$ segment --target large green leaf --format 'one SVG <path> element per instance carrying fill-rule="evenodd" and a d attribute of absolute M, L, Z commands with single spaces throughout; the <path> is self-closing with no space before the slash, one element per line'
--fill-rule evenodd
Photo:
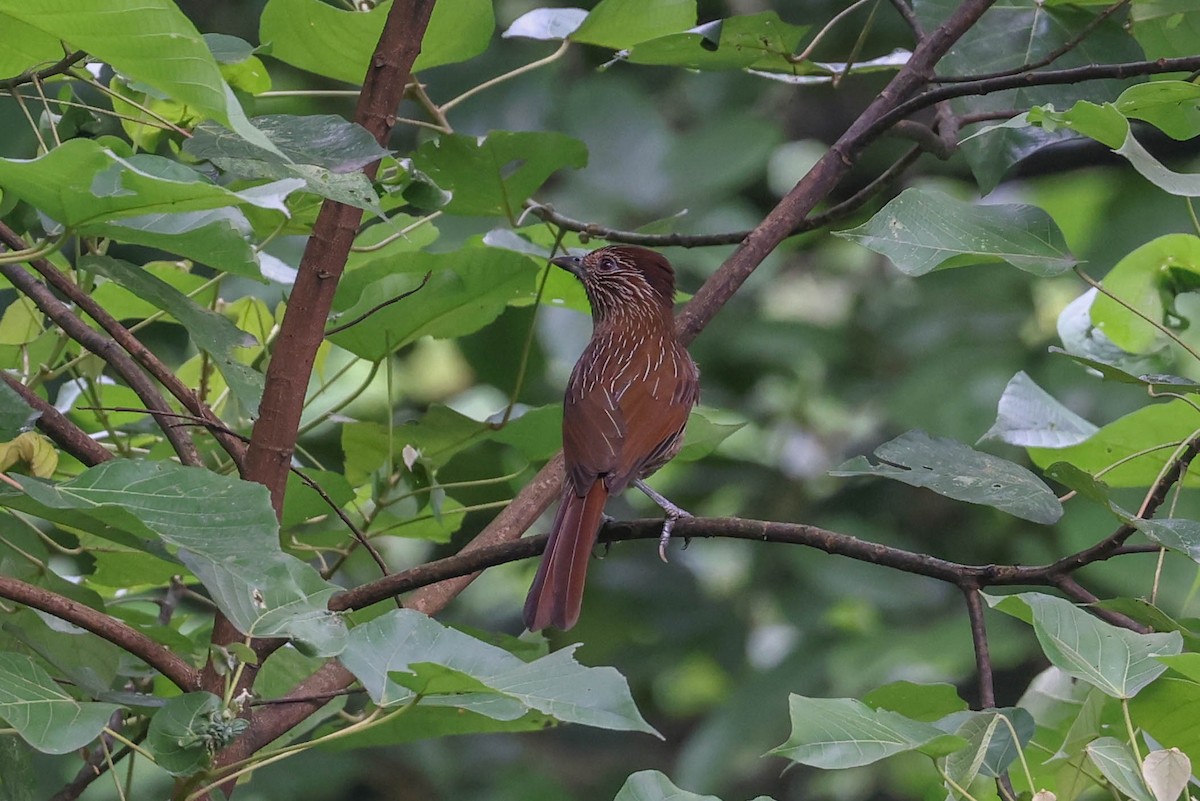
<path fill-rule="evenodd" d="M 1077 445 L 1059 449 L 1029 448 L 1028 452 L 1033 462 L 1043 469 L 1056 462 L 1066 462 L 1093 475 L 1104 469 L 1103 481 L 1111 487 L 1145 487 L 1154 482 L 1178 443 L 1191 436 L 1196 427 L 1193 408 L 1182 399 L 1143 407 L 1104 426 L 1089 439 Z"/>
<path fill-rule="evenodd" d="M 884 685 L 869 692 L 862 699 L 867 706 L 878 709 L 885 709 L 922 722 L 933 722 L 953 713 L 968 710 L 967 703 L 961 699 L 953 685 L 943 683 L 935 684 L 922 684 L 901 680 Z"/>
<path fill-rule="evenodd" d="M 1163 677 L 1147 687 L 1130 702 L 1131 713 L 1135 724 L 1160 743 L 1178 748 L 1188 755 L 1194 765 L 1200 763 L 1200 726 L 1195 725 L 1200 716 L 1200 682 L 1172 677 Z"/>
<path fill-rule="evenodd" d="M 502 720 L 514 720 L 533 710 L 562 722 L 576 723 L 607 729 L 655 733 L 637 711 L 624 678 L 611 667 L 589 668 L 580 665 L 572 658 L 573 648 L 566 648 L 527 663 L 504 650 L 444 626 L 425 615 L 411 610 L 395 610 L 351 630 L 348 646 L 338 658 L 360 680 L 372 699 L 383 707 L 411 703 L 419 692 L 422 703 L 460 708 Z"/>
<path fill-rule="evenodd" d="M 715 70 L 742 69 L 748 68 L 792 72 L 794 65 L 790 58 L 797 50 L 809 27 L 790 24 L 782 21 L 774 10 L 756 14 L 731 17 L 706 24 L 698 28 L 635 44 L 624 58 L 632 63 L 675 66 L 690 69 Z"/>
<path fill-rule="evenodd" d="M 1020 371 L 1010 380 L 999 401 L 997 419 L 981 439 L 996 439 L 1016 446 L 1035 446 L 1047 448 L 1062 448 L 1082 442 L 1099 430 L 1096 426 L 1072 412 L 1035 383 L 1025 372 Z"/>
<path fill-rule="evenodd" d="M 89 255 L 80 260 L 79 268 L 98 273 L 120 284 L 138 296 L 170 314 L 185 327 L 196 346 L 210 355 L 212 362 L 224 377 L 229 387 L 248 413 L 256 416 L 264 384 L 263 375 L 237 359 L 234 354 L 235 349 L 249 347 L 259 344 L 253 336 L 239 329 L 224 316 L 202 308 L 170 285 L 133 264 L 101 255 Z"/>
<path fill-rule="evenodd" d="M 456 134 L 442 136 L 425 142 L 414 156 L 414 164 L 443 189 L 453 194 L 446 208 L 448 212 L 465 215 L 494 215 L 515 219 L 520 213 L 524 202 L 555 172 L 565 167 L 582 168 L 587 164 L 587 150 L 580 141 L 560 133 L 496 131 L 483 138 Z"/>
<path fill-rule="evenodd" d="M 1112 737 L 1102 737 L 1089 744 L 1086 749 L 1088 757 L 1110 783 L 1125 796 L 1136 801 L 1155 801 L 1143 781 L 1137 760 L 1128 743 Z"/>
<path fill-rule="evenodd" d="M 1146 57 L 1150 59 L 1190 56 L 1196 54 L 1196 42 L 1200 40 L 1200 8 L 1191 0 L 1141 0 L 1130 7 L 1131 29 L 1134 36 L 1143 47 Z"/>
<path fill-rule="evenodd" d="M 177 5 L 169 0 L 113 0 L 101 4 L 80 0 L 43 0 L 34 4 L 17 0 L 0 0 L 0 11 L 107 62 L 126 76 L 149 85 L 177 100 L 205 112 L 222 123 L 228 124 L 226 88 L 217 64 L 203 39 Z"/>
<path fill-rule="evenodd" d="M 173 775 L 184 776 L 193 774 L 208 764 L 212 755 L 230 742 L 247 727 L 247 721 L 225 716 L 221 699 L 211 693 L 195 692 L 173 697 L 167 700 L 166 704 L 154 714 L 147 733 L 146 744 L 160 767 Z"/>
<path fill-rule="evenodd" d="M 0 49 L 0 78 L 14 77 L 20 73 L 31 68 L 54 63 L 63 57 L 63 50 L 59 38 L 7 14 L 0 12 L 0 30 L 4 30 L 4 47 Z"/>
<path fill-rule="evenodd" d="M 601 0 L 591 11 L 583 22 L 569 37 L 574 41 L 617 49 L 626 49 L 641 42 L 690 29 L 696 24 L 697 13 L 695 0 Z"/>
<path fill-rule="evenodd" d="M 176 213 L 161 213 L 125 218 L 109 223 L 99 222 L 89 226 L 96 233 L 120 242 L 144 245 L 182 256 L 216 269 L 261 280 L 258 258 L 249 239 L 251 232 L 251 225 L 239 208 L 224 207 L 203 211 Z"/>
<path fill-rule="evenodd" d="M 1007 460 L 977 451 L 960 442 L 932 436 L 920 431 L 910 431 L 874 450 L 880 464 L 872 465 L 864 456 L 854 457 L 829 474 L 836 476 L 877 476 L 896 480 L 918 487 L 924 487 L 950 498 L 993 507 L 1026 520 L 1047 524 L 1055 522 L 1062 514 L 1062 507 L 1054 493 L 1035 475 L 1023 467 Z"/>
<path fill-rule="evenodd" d="M 97 737 L 107 724 L 112 714 L 120 708 L 116 704 L 77 701 L 58 687 L 50 676 L 30 657 L 21 654 L 0 652 L 0 717 L 34 748 L 45 753 L 64 754 L 82 747 Z"/>
<path fill-rule="evenodd" d="M 299 178 L 305 181 L 307 190 L 335 201 L 373 211 L 383 216 L 378 197 L 361 169 L 388 154 L 364 128 L 335 115 L 273 115 L 253 118 L 252 122 L 271 139 L 280 153 L 273 153 L 215 125 L 201 124 L 184 146 L 184 151 L 199 159 L 206 159 L 225 171 L 244 178 L 267 179 Z"/>
<path fill-rule="evenodd" d="M 1139 60 L 1144 57 L 1139 46 L 1123 28 L 1116 14 L 1093 28 L 1081 42 L 1073 41 L 1093 22 L 1098 12 L 1069 5 L 1050 5 L 1039 0 L 998 0 L 938 63 L 938 73 L 958 75 L 984 74 L 1014 69 L 1059 51 L 1054 69 Z M 1026 128 L 1002 128 L 965 142 L 962 149 L 984 193 L 992 189 L 1011 165 L 1050 143 L 1063 139 L 1064 135 Z M 1079 99 L 1103 102 L 1117 96 L 1124 84 L 1113 80 L 1101 80 L 1062 86 L 1031 86 L 952 100 L 951 105 L 957 114 L 994 112 L 1028 108 L 1049 103 L 1064 107 Z M 913 6 L 927 30 L 932 30 L 959 6 L 958 0 L 919 0 Z"/>
<path fill-rule="evenodd" d="M 389 0 L 363 11 L 350 11 L 315 0 L 269 0 L 262 13 L 259 33 L 261 41 L 270 45 L 272 56 L 299 68 L 352 84 L 361 84 L 392 4 Z M 417 72 L 443 65 L 468 60 L 486 50 L 494 27 L 494 16 L 490 0 L 438 0 L 434 7 L 413 71 Z"/>
<path fill-rule="evenodd" d="M 966 745 L 962 738 L 948 734 L 934 725 L 918 721 L 884 709 L 873 709 L 852 698 L 830 699 L 810 698 L 792 693 L 789 703 L 792 731 L 788 741 L 769 752 L 799 763 L 825 769 L 841 769 L 866 765 L 900 753 L 917 750 L 933 755 L 949 753 Z"/>
<path fill-rule="evenodd" d="M 679 788 L 662 772 L 651 770 L 643 770 L 629 776 L 615 797 L 613 801 L 722 801 L 715 796 L 696 794 Z M 753 801 L 772 801 L 767 796 L 759 796 Z"/>
<path fill-rule="evenodd" d="M 919 276 L 935 270 L 975 264 L 1004 262 L 1039 276 L 1056 275 L 1069 269 L 1078 261 L 1069 252 L 1062 234 L 1049 215 L 1036 207 L 1020 204 L 982 206 L 963 202 L 942 193 L 908 188 L 861 226 L 835 233 L 886 256 L 906 275 Z"/>
<path fill-rule="evenodd" d="M 92 139 L 72 139 L 33 160 L 0 159 L 0 188 L 26 201 L 60 223 L 81 228 L 109 223 L 114 219 L 158 213 L 196 211 L 244 204 L 285 212 L 284 198 L 304 185 L 303 180 L 292 178 L 237 192 L 214 184 L 195 171 L 169 159 L 145 154 L 123 159 Z"/>
<path fill-rule="evenodd" d="M 313 567 L 281 551 L 278 540 L 278 526 L 264 486 L 167 461 L 149 462 L 114 460 L 85 471 L 74 479 L 54 485 L 16 476 L 24 491 L 0 490 L 0 504 L 170 558 L 164 543 L 177 550 L 177 557 L 204 583 L 218 607 L 241 631 L 255 636 L 292 638 L 308 650 L 327 655 L 338 653 L 345 643 L 346 629 L 342 619 L 326 610 L 327 601 L 339 588 L 322 579 Z"/>
<path fill-rule="evenodd" d="M 1107 695 L 1117 698 L 1131 698 L 1166 670 L 1166 666 L 1157 660 L 1158 656 L 1178 654 L 1182 649 L 1182 638 L 1178 632 L 1139 634 L 1101 621 L 1067 601 L 1039 593 L 1028 592 L 997 598 L 985 597 L 992 607 L 1032 624 L 1043 650 L 1050 662 L 1065 672 L 1096 687 Z"/>
<path fill-rule="evenodd" d="M 492 248 L 467 247 L 452 253 L 412 253 L 398 263 L 393 259 L 377 259 L 347 273 L 339 284 L 333 304 L 336 324 L 344 324 L 356 319 L 385 301 L 416 289 L 426 271 L 432 274 L 427 284 L 412 296 L 383 308 L 353 326 L 330 336 L 330 341 L 364 359 L 377 360 L 422 336 L 452 337 L 476 331 L 491 322 L 514 300 L 532 295 L 538 268 L 528 259 L 517 254 Z"/>

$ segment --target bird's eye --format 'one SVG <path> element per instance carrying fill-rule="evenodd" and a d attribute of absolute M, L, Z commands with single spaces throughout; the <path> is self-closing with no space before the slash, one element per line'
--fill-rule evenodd
<path fill-rule="evenodd" d="M 599 270 L 605 272 L 612 272 L 618 269 L 617 261 L 611 256 L 603 256 L 599 262 L 598 267 Z"/>

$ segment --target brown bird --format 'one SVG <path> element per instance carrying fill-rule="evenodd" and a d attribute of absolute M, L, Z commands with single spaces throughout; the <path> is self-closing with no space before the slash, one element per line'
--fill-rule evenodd
<path fill-rule="evenodd" d="M 565 475 L 563 496 L 541 561 L 524 608 L 524 620 L 530 631 L 545 628 L 569 629 L 579 618 L 587 566 L 602 521 L 606 499 L 633 484 L 661 506 L 667 515 L 660 540 L 660 555 L 665 559 L 665 548 L 676 519 L 688 515 L 642 481 L 676 455 L 682 443 L 685 425 L 699 394 L 698 369 L 675 333 L 673 317 L 674 273 L 667 259 L 654 251 L 634 246 L 607 246 L 581 257 L 563 256 L 550 261 L 574 274 L 584 285 L 593 313 L 593 335 L 572 372 L 564 399 L 563 440 Z"/>

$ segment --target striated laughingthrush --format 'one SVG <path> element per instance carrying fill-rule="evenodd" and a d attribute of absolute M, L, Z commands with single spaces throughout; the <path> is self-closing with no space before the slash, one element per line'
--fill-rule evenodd
<path fill-rule="evenodd" d="M 581 257 L 563 256 L 551 261 L 574 274 L 583 284 L 593 312 L 593 335 L 575 366 L 565 392 L 563 425 L 564 491 L 544 553 L 524 607 L 524 622 L 531 631 L 551 626 L 566 630 L 579 618 L 587 566 L 603 517 L 606 499 L 633 484 L 662 506 L 667 516 L 660 541 L 660 555 L 665 556 L 665 547 L 676 518 L 688 515 L 642 481 L 676 455 L 682 443 L 685 425 L 699 394 L 698 369 L 675 333 L 673 317 L 674 273 L 667 259 L 654 251 L 634 246 L 607 246 Z"/>

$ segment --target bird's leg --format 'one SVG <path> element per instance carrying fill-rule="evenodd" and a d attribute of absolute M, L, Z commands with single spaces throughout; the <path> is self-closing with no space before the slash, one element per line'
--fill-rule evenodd
<path fill-rule="evenodd" d="M 600 530 L 610 523 L 615 521 L 616 519 L 606 513 L 602 513 Z M 603 559 L 607 557 L 611 549 L 612 541 L 605 541 L 603 544 L 603 552 L 599 558 Z"/>
<path fill-rule="evenodd" d="M 673 529 L 678 519 L 693 517 L 690 513 L 679 507 L 648 485 L 642 479 L 637 479 L 632 483 L 658 505 L 662 508 L 666 516 L 659 539 L 659 553 L 661 560 L 667 563 L 666 550 Z"/>

